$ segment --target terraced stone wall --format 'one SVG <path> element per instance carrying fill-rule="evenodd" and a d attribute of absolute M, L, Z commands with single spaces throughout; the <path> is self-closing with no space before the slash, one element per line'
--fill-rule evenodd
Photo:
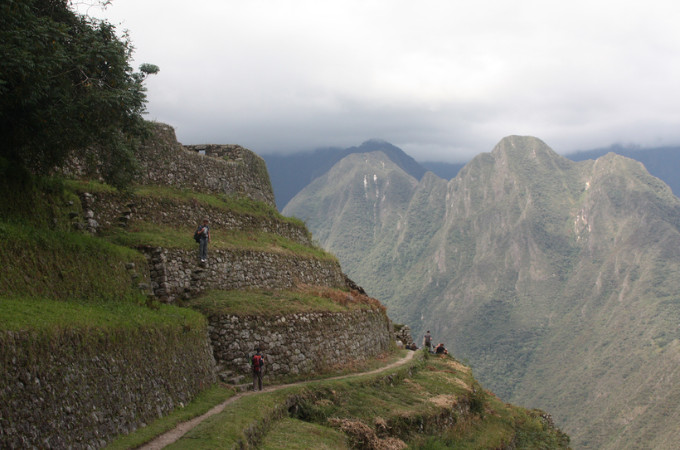
<path fill-rule="evenodd" d="M 208 260 L 207 264 L 199 263 L 197 251 L 178 249 L 150 248 L 142 249 L 149 261 L 151 286 L 154 295 L 162 301 L 172 303 L 179 299 L 189 299 L 207 290 L 216 289 L 228 290 L 235 289 L 288 289 L 300 284 L 338 288 L 347 288 L 347 282 L 338 262 L 334 260 L 320 260 L 296 255 L 247 250 L 208 250 Z"/>
<path fill-rule="evenodd" d="M 4 331 L 0 333 L 0 362 L 3 368 L 0 372 L 0 448 L 102 448 L 117 435 L 126 434 L 189 402 L 201 391 L 216 381 L 215 365 L 205 327 L 200 330 L 135 330 L 122 330 L 117 335 L 103 334 L 94 339 L 84 338 L 81 331 L 65 331 L 58 336 L 44 336 L 37 332 L 14 332 Z"/>
<path fill-rule="evenodd" d="M 250 377 L 249 359 L 258 345 L 262 348 L 266 363 L 264 375 L 266 381 L 268 377 L 292 374 L 304 374 L 322 371 L 330 367 L 344 365 L 354 361 L 362 361 L 386 351 L 393 340 L 392 324 L 383 310 L 358 310 L 346 312 L 301 313 L 272 317 L 226 315 L 209 317 L 210 336 L 216 362 L 221 371 Z"/>
<path fill-rule="evenodd" d="M 171 227 L 195 227 L 205 218 L 209 219 L 211 228 L 214 233 L 227 233 L 231 230 L 262 231 L 278 235 L 307 246 L 312 245 L 311 236 L 304 225 L 284 220 L 274 217 L 243 214 L 194 202 L 110 192 L 81 193 L 83 222 L 89 229 L 93 227 L 129 226 L 138 220 Z M 187 241 L 193 241 L 191 236 L 187 234 Z"/>
<path fill-rule="evenodd" d="M 245 196 L 254 200 L 262 201 L 275 207 L 274 194 L 264 160 L 251 151 L 239 146 L 225 146 L 231 149 L 222 157 L 213 157 L 185 149 L 177 140 L 173 128 L 165 124 L 153 123 L 153 137 L 136 153 L 142 168 L 138 183 L 183 188 L 199 192 L 222 193 Z"/>
<path fill-rule="evenodd" d="M 237 145 L 215 146 L 223 148 L 223 151 L 212 153 L 213 157 L 194 150 L 189 150 L 177 141 L 174 129 L 167 124 L 150 123 L 151 135 L 137 151 L 136 156 L 140 166 L 139 176 L 133 181 L 145 185 L 169 186 L 181 189 L 187 189 L 197 192 L 244 196 L 254 200 L 261 201 L 275 207 L 274 195 L 265 162 L 260 156 L 249 150 Z M 100 179 L 97 165 L 75 157 L 61 169 L 68 176 Z M 97 149 L 91 149 L 89 157 L 92 161 L 97 161 Z"/>

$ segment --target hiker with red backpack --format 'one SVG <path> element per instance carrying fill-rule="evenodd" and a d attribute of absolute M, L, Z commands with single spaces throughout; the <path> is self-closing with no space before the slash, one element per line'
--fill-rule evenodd
<path fill-rule="evenodd" d="M 264 363 L 264 358 L 260 351 L 259 346 L 256 350 L 256 354 L 252 356 L 251 360 L 251 364 L 253 372 L 253 391 L 257 390 L 258 385 L 260 390 L 262 390 L 262 378 Z"/>

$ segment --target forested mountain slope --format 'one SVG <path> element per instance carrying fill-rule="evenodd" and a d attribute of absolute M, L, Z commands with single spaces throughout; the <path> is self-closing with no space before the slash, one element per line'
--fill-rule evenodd
<path fill-rule="evenodd" d="M 283 211 L 303 219 L 320 243 L 338 256 L 348 275 L 388 305 L 392 319 L 410 324 L 419 333 L 427 329 L 473 365 L 480 379 L 506 400 L 551 411 L 579 448 L 670 448 L 680 437 L 676 424 L 680 414 L 680 373 L 676 370 L 680 356 L 680 201 L 663 182 L 649 175 L 641 163 L 614 154 L 577 163 L 560 156 L 537 138 L 513 136 L 503 139 L 492 152 L 478 155 L 450 182 L 427 173 L 420 181 L 408 175 L 381 152 L 350 155 L 298 194 Z"/>
<path fill-rule="evenodd" d="M 269 170 L 272 184 L 275 188 L 277 205 L 280 210 L 301 190 L 318 177 L 323 175 L 339 161 L 349 155 L 380 151 L 384 152 L 393 161 L 406 172 L 420 180 L 426 170 L 411 157 L 394 145 L 379 139 L 373 139 L 364 142 L 360 145 L 344 149 L 336 148 L 328 148 L 318 149 L 312 152 L 301 152 L 287 155 L 273 154 L 263 154 L 262 156 L 265 160 Z"/>
<path fill-rule="evenodd" d="M 680 147 L 638 148 L 629 148 L 617 145 L 606 148 L 582 151 L 564 155 L 568 158 L 574 161 L 581 161 L 587 159 L 596 159 L 608 153 L 612 152 L 638 161 L 644 164 L 649 173 L 661 179 L 672 189 L 676 196 L 680 195 Z"/>

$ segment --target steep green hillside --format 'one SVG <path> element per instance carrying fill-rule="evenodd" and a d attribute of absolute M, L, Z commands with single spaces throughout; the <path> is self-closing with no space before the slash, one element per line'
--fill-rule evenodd
<path fill-rule="evenodd" d="M 474 449 L 497 448 L 546 449 L 568 448 L 569 438 L 553 425 L 550 415 L 538 410 L 527 410 L 504 403 L 491 393 L 481 388 L 467 367 L 450 357 L 429 357 L 418 351 L 411 361 L 400 367 L 364 375 L 345 376 L 333 379 L 312 381 L 299 385 L 288 385 L 262 393 L 253 393 L 228 401 L 221 412 L 204 421 L 173 444 L 173 448 L 210 449 L 255 447 L 273 449 L 330 448 L 343 449 L 428 448 L 451 448 Z M 141 442 L 122 438 L 112 448 L 128 448 Z"/>
<path fill-rule="evenodd" d="M 673 424 L 679 415 L 680 376 L 670 362 L 679 359 L 680 269 L 680 202 L 663 183 L 649 175 L 640 163 L 611 154 L 596 161 L 574 163 L 556 154 L 539 139 L 513 136 L 502 140 L 491 153 L 478 155 L 449 183 L 430 174 L 418 183 L 377 153 L 348 157 L 294 198 L 283 212 L 304 219 L 325 248 L 337 254 L 351 277 L 387 304 L 392 318 L 410 325 L 419 334 L 428 329 L 474 366 L 480 378 L 504 399 L 551 411 L 579 446 L 598 448 L 671 448 L 680 433 Z M 364 189 L 361 180 L 371 180 Z M 390 180 L 411 180 L 400 184 Z"/>
<path fill-rule="evenodd" d="M 649 173 L 663 180 L 673 191 L 676 196 L 680 196 L 680 178 L 678 175 L 678 167 L 680 167 L 680 147 L 644 148 L 629 148 L 619 145 L 613 145 L 607 148 L 589 150 L 576 152 L 565 156 L 574 161 L 581 161 L 587 159 L 596 159 L 605 155 L 611 152 L 637 160 L 644 164 Z"/>

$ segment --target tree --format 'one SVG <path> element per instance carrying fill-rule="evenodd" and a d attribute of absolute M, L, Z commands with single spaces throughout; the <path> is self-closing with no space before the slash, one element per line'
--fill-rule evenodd
<path fill-rule="evenodd" d="M 158 72 L 158 66 L 143 64 L 139 72 L 134 72 L 129 63 L 133 48 L 126 34 L 120 39 L 110 23 L 76 13 L 68 0 L 0 0 L 0 176 L 17 170 L 37 174 L 47 174 L 73 154 L 85 155 L 93 146 L 102 149 L 98 157 L 102 174 L 106 180 L 119 187 L 129 182 L 134 171 L 134 150 L 145 130 L 143 115 L 146 102 L 144 80 L 147 75 Z"/>

